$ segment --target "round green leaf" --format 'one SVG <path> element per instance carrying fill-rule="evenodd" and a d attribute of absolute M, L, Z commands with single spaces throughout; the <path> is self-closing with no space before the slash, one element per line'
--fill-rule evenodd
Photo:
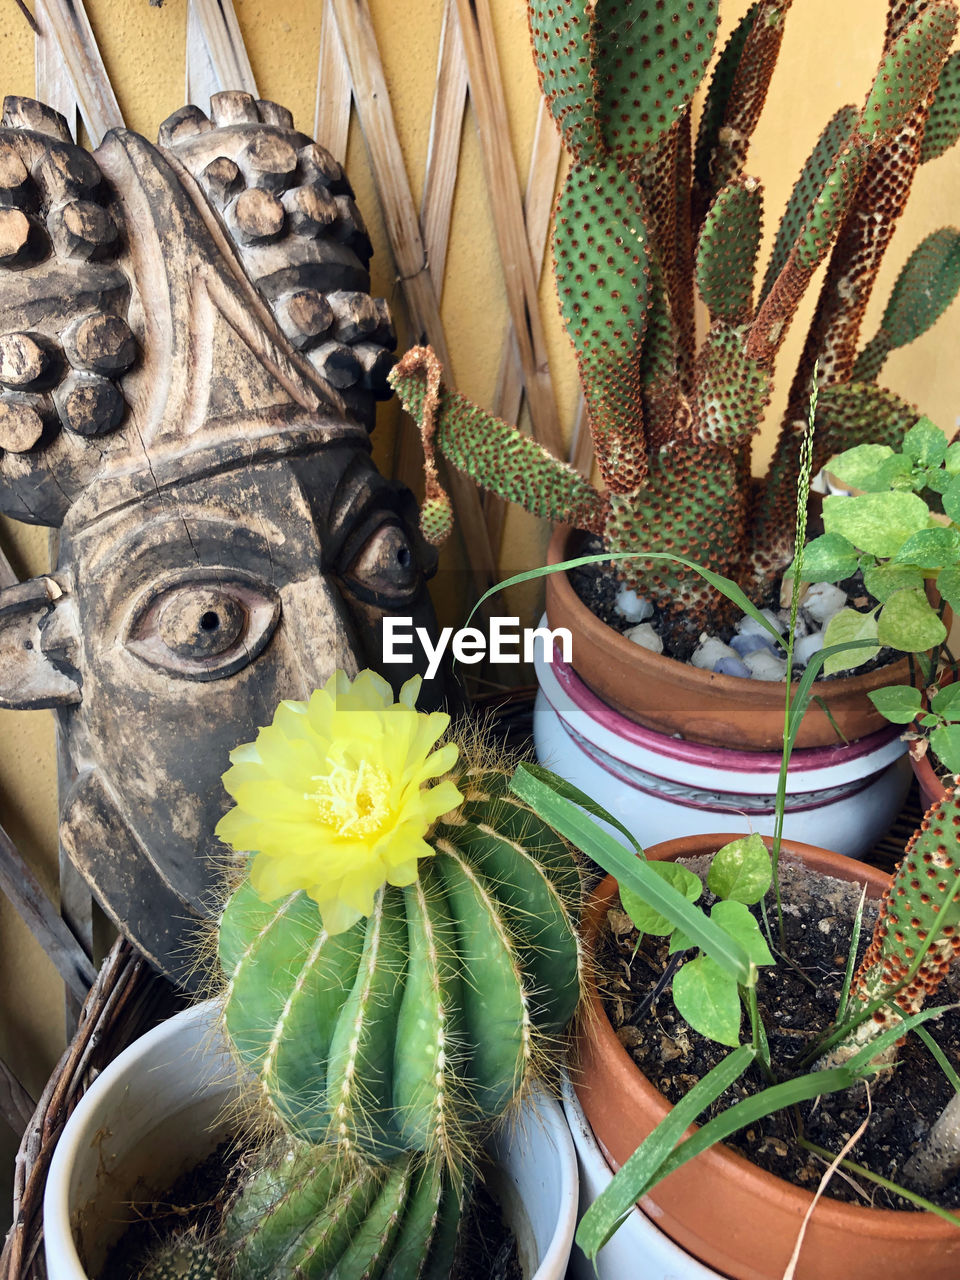
<path fill-rule="evenodd" d="M 921 590 L 907 590 L 894 593 L 883 606 L 877 623 L 877 633 L 880 643 L 905 652 L 921 652 L 932 648 L 944 642 L 947 636 L 947 629 Z"/>
<path fill-rule="evenodd" d="M 960 475 L 957 475 L 942 495 L 942 499 L 944 511 L 954 523 L 960 523 Z"/>
<path fill-rule="evenodd" d="M 921 569 L 932 570 L 956 563 L 960 555 L 960 533 L 956 528 L 939 525 L 931 528 L 923 529 L 909 537 L 893 558 L 892 563 L 914 565 Z"/>
<path fill-rule="evenodd" d="M 739 1043 L 741 1008 L 737 982 L 707 956 L 702 955 L 684 963 L 673 979 L 673 995 L 675 1006 L 685 1020 L 697 1031 L 711 1039 L 735 1048 Z"/>
<path fill-rule="evenodd" d="M 824 530 L 841 534 L 862 551 L 884 558 L 894 556 L 911 535 L 927 527 L 929 519 L 929 509 L 922 499 L 910 492 L 877 492 L 850 497 L 832 496 L 825 498 L 823 505 Z"/>
<path fill-rule="evenodd" d="M 922 699 L 920 691 L 912 686 L 901 685 L 885 686 L 868 693 L 869 699 L 884 718 L 895 724 L 907 724 L 912 722 L 921 711 Z"/>
<path fill-rule="evenodd" d="M 877 621 L 876 612 L 864 613 L 845 607 L 831 618 L 824 632 L 824 648 L 828 649 L 834 645 L 856 642 L 877 640 Z M 872 643 L 855 650 L 847 650 L 827 657 L 823 666 L 824 675 L 830 675 L 855 668 L 875 657 L 880 647 L 878 643 Z"/>
<path fill-rule="evenodd" d="M 942 569 L 936 578 L 936 587 L 942 598 L 956 611 L 960 611 L 960 568 L 949 566 Z"/>
<path fill-rule="evenodd" d="M 745 903 L 734 900 L 716 902 L 711 912 L 711 919 L 720 925 L 728 934 L 742 945 L 752 964 L 759 966 L 775 964 L 775 960 L 768 947 L 757 921 Z"/>
<path fill-rule="evenodd" d="M 930 705 L 932 710 L 938 715 L 951 719 L 960 719 L 960 682 L 953 682 L 943 687 L 932 697 Z"/>
<path fill-rule="evenodd" d="M 851 489 L 867 490 L 877 487 L 871 483 L 882 463 L 893 455 L 893 450 L 887 445 L 866 443 L 858 445 L 835 456 L 828 464 L 829 473 Z"/>
<path fill-rule="evenodd" d="M 944 467 L 947 473 L 954 475 L 960 473 L 960 442 L 955 441 L 948 446 L 944 459 Z"/>
<path fill-rule="evenodd" d="M 940 761 L 950 772 L 955 774 L 960 773 L 960 724 L 950 724 L 933 730 L 930 735 L 930 746 Z"/>
<path fill-rule="evenodd" d="M 945 433 L 927 417 L 923 417 L 905 433 L 902 447 L 904 452 L 920 466 L 938 466 L 944 459 L 947 449 L 947 439 Z"/>
<path fill-rule="evenodd" d="M 720 899 L 737 901 L 742 904 L 752 904 L 760 901 L 770 887 L 772 876 L 772 869 L 770 855 L 760 834 L 754 833 L 733 841 L 724 846 L 714 855 L 707 877 L 708 888 Z"/>
<path fill-rule="evenodd" d="M 634 891 L 621 885 L 620 897 L 623 908 L 641 933 L 656 936 L 668 936 L 674 931 L 674 925 L 662 915 L 651 907 Z M 699 877 L 688 869 L 672 862 L 652 862 L 648 864 L 654 872 L 683 894 L 691 902 L 696 902 L 702 892 L 703 887 Z"/>
<path fill-rule="evenodd" d="M 922 573 L 917 567 L 887 562 L 864 569 L 863 578 L 866 589 L 877 601 L 884 602 L 896 591 L 910 589 L 922 589 L 924 581 Z"/>
<path fill-rule="evenodd" d="M 827 533 L 811 541 L 803 550 L 801 572 L 805 581 L 820 582 L 835 582 L 851 576 L 859 568 L 860 559 L 855 547 L 847 539 L 836 533 Z M 794 576 L 795 566 L 791 566 L 787 576 Z"/>

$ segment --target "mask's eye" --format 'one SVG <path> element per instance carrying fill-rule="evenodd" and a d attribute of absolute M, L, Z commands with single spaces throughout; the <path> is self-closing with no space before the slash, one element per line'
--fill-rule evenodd
<path fill-rule="evenodd" d="M 399 597 L 409 597 L 420 584 L 420 573 L 412 541 L 401 524 L 390 522 L 380 525 L 366 540 L 352 559 L 344 575 L 351 586 L 376 597 L 387 597 L 391 605 Z"/>
<path fill-rule="evenodd" d="M 139 606 L 128 629 L 127 648 L 148 664 L 189 680 L 213 680 L 232 675 L 260 654 L 272 634 L 280 611 L 279 596 L 269 587 L 232 576 L 211 576 L 211 570 L 205 570 L 202 577 L 181 578 L 158 592 L 151 592 L 149 600 Z"/>

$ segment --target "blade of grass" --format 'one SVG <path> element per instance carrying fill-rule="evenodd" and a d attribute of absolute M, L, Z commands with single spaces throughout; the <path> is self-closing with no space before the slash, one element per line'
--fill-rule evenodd
<path fill-rule="evenodd" d="M 605 808 L 579 788 L 557 774 L 541 765 L 526 760 L 522 766 L 529 774 L 551 788 L 554 792 L 578 805 L 589 813 L 614 827 L 623 834 L 640 857 L 645 857 L 642 849 L 635 837 L 620 821 L 608 812 Z"/>
<path fill-rule="evenodd" d="M 743 947 L 653 870 L 650 864 L 624 849 L 620 843 L 600 828 L 576 805 L 554 791 L 550 784 L 534 776 L 524 765 L 519 765 L 509 787 L 546 822 L 625 886 L 633 890 L 650 906 L 683 932 L 741 984 L 748 985 L 751 971 L 750 961 Z"/>
<path fill-rule="evenodd" d="M 658 561 L 671 561 L 696 572 L 745 613 L 759 623 L 784 648 L 785 640 L 778 631 L 752 602 L 735 582 L 688 559 L 669 553 L 639 550 L 635 552 L 613 553 L 599 553 L 572 558 L 553 565 L 541 566 L 510 577 L 488 589 L 472 609 L 467 621 L 468 627 L 475 614 L 487 600 L 500 591 L 550 574 L 595 564 L 639 559 Z"/>
<path fill-rule="evenodd" d="M 860 938 L 866 895 L 866 887 L 864 884 L 852 926 L 844 979 L 838 1003 L 838 1007 L 835 1022 L 841 1023 L 845 1016 Z"/>
<path fill-rule="evenodd" d="M 847 1068 L 834 1068 L 800 1077 L 770 1087 L 741 1101 L 709 1121 L 662 1159 L 659 1164 L 639 1158 L 650 1137 L 618 1171 L 610 1184 L 584 1215 L 576 1234 L 576 1242 L 592 1260 L 622 1218 L 623 1207 L 632 1205 L 672 1172 L 717 1142 L 721 1142 L 746 1126 L 774 1112 L 826 1093 L 838 1092 L 851 1086 L 857 1078 Z M 752 1053 L 752 1046 L 741 1046 L 740 1053 L 745 1049 Z M 719 1066 L 729 1062 L 728 1056 Z"/>
<path fill-rule="evenodd" d="M 944 1209 L 914 1192 L 909 1190 L 853 1161 L 842 1159 L 841 1167 L 902 1197 L 919 1208 L 935 1214 L 960 1229 L 960 1217 Z M 833 1153 L 801 1136 L 798 1141 L 801 1146 L 829 1161 L 835 1158 Z"/>
<path fill-rule="evenodd" d="M 669 1112 L 619 1170 L 611 1182 L 589 1208 L 576 1233 L 576 1242 L 591 1259 L 607 1241 L 638 1198 L 633 1186 L 644 1184 L 668 1156 L 689 1126 L 742 1075 L 756 1055 L 752 1046 L 744 1045 L 730 1053 L 697 1082 Z"/>
<path fill-rule="evenodd" d="M 956 1093 L 960 1093 L 960 1076 L 935 1040 L 923 1026 L 918 1026 L 914 1029 L 931 1054 Z"/>

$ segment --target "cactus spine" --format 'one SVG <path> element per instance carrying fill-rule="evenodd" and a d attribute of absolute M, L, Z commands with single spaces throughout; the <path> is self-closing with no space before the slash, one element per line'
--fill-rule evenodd
<path fill-rule="evenodd" d="M 861 108 L 845 107 L 828 122 L 790 198 L 762 276 L 756 274 L 763 192 L 745 168 L 749 145 L 766 97 L 792 0 L 756 0 L 717 57 L 694 145 L 691 140 L 691 100 L 711 57 L 717 32 L 717 0 L 622 0 L 604 5 L 587 0 L 530 0 L 528 11 L 539 84 L 572 159 L 556 208 L 553 249 L 559 308 L 575 351 L 602 487 L 599 493 L 520 432 L 440 386 L 432 353 L 417 348 L 398 364 L 390 380 L 429 438 L 427 536 L 447 533 L 451 515 L 433 466 L 434 449 L 486 487 L 536 513 L 602 534 L 610 551 L 672 550 L 761 591 L 791 558 L 799 435 L 805 424 L 814 367 L 819 364 L 823 428 L 815 438 L 814 470 L 833 452 L 867 439 L 894 444 L 903 420 L 920 414 L 888 391 L 878 418 L 875 378 L 888 352 L 919 336 L 946 309 L 960 288 L 956 231 L 948 228 L 931 235 L 901 274 L 879 333 L 858 352 L 864 310 L 917 167 L 943 154 L 960 136 L 958 55 L 948 54 L 959 16 L 952 0 L 907 5 L 891 0 L 878 69 Z M 770 397 L 772 364 L 813 275 L 826 261 L 826 274 L 760 505 L 748 504 L 749 448 Z M 623 572 L 632 584 L 664 605 L 684 608 L 698 630 L 717 606 L 716 596 L 695 575 L 640 561 Z M 710 327 L 698 350 L 695 345 L 695 290 L 710 310 Z"/>
<path fill-rule="evenodd" d="M 960 901 L 952 898 L 960 872 L 960 794 L 955 786 L 927 812 L 920 827 L 909 842 L 895 874 L 883 896 L 872 938 L 851 984 L 849 1014 L 882 998 L 888 1001 L 830 1052 L 830 1062 L 843 1061 L 885 1030 L 900 1023 L 903 1017 L 920 1011 L 927 996 L 934 994 L 960 950 Z M 914 976 L 909 976 L 924 945 L 930 944 Z M 950 901 L 938 925 L 940 909 Z M 892 1061 L 894 1049 L 886 1056 Z"/>
<path fill-rule="evenodd" d="M 291 1135 L 313 1144 L 335 1139 L 342 1149 L 382 1160 L 413 1149 L 460 1164 L 466 1126 L 501 1115 L 520 1093 L 547 1041 L 564 1028 L 578 1002 L 580 961 L 574 921 L 580 882 L 572 856 L 534 815 L 506 792 L 507 772 L 485 768 L 464 773 L 465 801 L 456 814 L 437 824 L 432 840 L 436 855 L 423 863 L 418 881 L 406 888 L 384 887 L 371 915 L 341 935 L 325 934 L 315 904 L 302 892 L 275 904 L 264 904 L 245 880 L 227 904 L 220 927 L 220 959 L 227 981 L 225 1025 L 240 1058 L 256 1073 L 262 1094 Z"/>
<path fill-rule="evenodd" d="M 194 1232 L 190 1231 L 174 1238 L 163 1245 L 140 1271 L 137 1280 L 218 1280 L 218 1269 L 209 1244 L 199 1238 Z"/>

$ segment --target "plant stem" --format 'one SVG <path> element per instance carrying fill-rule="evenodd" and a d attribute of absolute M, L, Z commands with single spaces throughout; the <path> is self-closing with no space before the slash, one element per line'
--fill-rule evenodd
<path fill-rule="evenodd" d="M 960 1218 L 917 1194 L 851 1160 L 845 1159 L 840 1162 L 842 1167 L 905 1199 L 919 1208 L 932 1212 L 960 1229 Z M 801 1136 L 797 1140 L 800 1146 L 831 1162 L 835 1159 L 835 1154 Z"/>

